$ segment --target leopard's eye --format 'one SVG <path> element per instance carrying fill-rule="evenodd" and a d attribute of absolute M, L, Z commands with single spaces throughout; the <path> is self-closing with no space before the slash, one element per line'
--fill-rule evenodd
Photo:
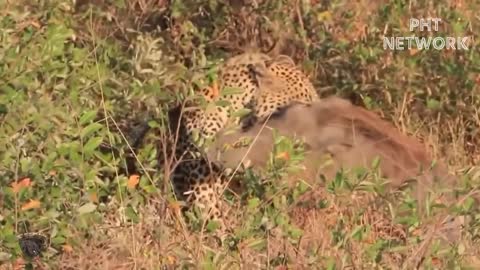
<path fill-rule="evenodd" d="M 36 257 L 41 255 L 41 253 L 45 248 L 46 241 L 46 237 L 38 234 L 25 234 L 20 236 L 19 243 L 21 249 L 24 255 L 30 257 Z"/>

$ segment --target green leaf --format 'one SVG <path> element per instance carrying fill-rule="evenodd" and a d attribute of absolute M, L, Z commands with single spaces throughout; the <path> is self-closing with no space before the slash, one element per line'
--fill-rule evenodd
<path fill-rule="evenodd" d="M 82 137 L 80 138 L 85 138 L 97 131 L 101 129 L 103 126 L 101 124 L 97 123 L 93 123 L 83 128 L 80 135 Z"/>
<path fill-rule="evenodd" d="M 225 96 L 232 95 L 242 94 L 244 91 L 243 89 L 236 87 L 226 87 L 221 90 L 221 96 Z"/>
<path fill-rule="evenodd" d="M 260 201 L 259 198 L 256 197 L 251 199 L 248 202 L 248 208 L 251 209 L 255 209 L 260 205 Z"/>
<path fill-rule="evenodd" d="M 464 209 L 468 211 L 472 209 L 475 202 L 475 201 L 472 197 L 468 197 L 464 200 L 463 207 Z"/>
<path fill-rule="evenodd" d="M 232 113 L 232 116 L 235 117 L 243 117 L 249 114 L 252 110 L 245 108 L 241 108 L 243 109 L 240 109 Z"/>
<path fill-rule="evenodd" d="M 55 238 L 51 239 L 51 243 L 55 245 L 60 245 L 65 243 L 66 241 L 66 239 L 65 238 L 61 236 L 56 236 L 58 237 L 53 237 Z"/>
<path fill-rule="evenodd" d="M 219 100 L 215 102 L 215 105 L 221 107 L 227 107 L 231 105 L 231 102 L 226 100 Z"/>
<path fill-rule="evenodd" d="M 431 110 L 437 110 L 441 108 L 441 102 L 435 99 L 429 98 L 427 100 L 427 108 Z"/>
<path fill-rule="evenodd" d="M 97 206 L 95 204 L 91 203 L 86 203 L 78 208 L 77 211 L 80 214 L 85 214 L 90 213 L 96 210 Z"/>
<path fill-rule="evenodd" d="M 282 226 L 287 224 L 287 221 L 283 215 L 279 215 L 275 217 L 275 224 L 279 226 Z"/>
<path fill-rule="evenodd" d="M 139 185 L 144 191 L 148 193 L 152 193 L 156 191 L 157 190 L 155 186 L 153 186 L 148 178 L 144 176 L 143 175 L 140 179 L 140 181 Z"/>
<path fill-rule="evenodd" d="M 351 236 L 351 238 L 358 240 L 356 241 L 361 241 L 363 238 L 364 227 L 362 226 L 358 226 L 352 231 Z"/>
<path fill-rule="evenodd" d="M 328 260 L 326 269 L 329 270 L 333 270 L 337 269 L 336 266 L 335 258 L 330 257 Z"/>
<path fill-rule="evenodd" d="M 248 242 L 247 247 L 257 250 L 262 250 L 266 245 L 265 239 L 260 238 L 258 239 L 254 239 Z"/>
<path fill-rule="evenodd" d="M 7 106 L 4 104 L 0 104 L 0 115 L 6 114 L 8 111 Z"/>
<path fill-rule="evenodd" d="M 86 143 L 83 149 L 84 149 L 84 153 L 91 153 L 102 143 L 103 139 L 102 137 L 93 137 Z"/>
<path fill-rule="evenodd" d="M 372 169 L 375 170 L 379 168 L 380 162 L 381 161 L 380 156 L 376 156 L 372 162 Z"/>
<path fill-rule="evenodd" d="M 201 261 L 201 265 L 200 269 L 205 270 L 215 270 L 216 268 L 214 264 L 213 259 L 215 256 L 215 255 L 212 251 L 208 251 L 208 252 L 205 257 L 203 261 Z"/>
<path fill-rule="evenodd" d="M 151 121 L 147 121 L 149 122 L 147 123 L 150 128 L 158 128 L 162 126 L 158 123 L 158 122 L 154 120 L 149 120 Z"/>
<path fill-rule="evenodd" d="M 130 206 L 128 206 L 125 211 L 125 215 L 132 221 L 135 223 L 137 223 L 139 222 L 139 218 L 137 214 L 134 209 Z"/>
<path fill-rule="evenodd" d="M 80 117 L 79 124 L 82 125 L 87 124 L 85 123 L 89 122 L 95 118 L 97 114 L 97 110 L 96 109 L 94 110 L 84 112 L 82 116 Z"/>
<path fill-rule="evenodd" d="M 303 234 L 304 233 L 303 230 L 300 229 L 292 226 L 290 229 L 289 233 L 292 238 L 295 239 L 299 239 Z"/>
<path fill-rule="evenodd" d="M 214 220 L 210 220 L 206 226 L 207 231 L 211 232 L 215 232 L 220 226 L 219 222 Z"/>

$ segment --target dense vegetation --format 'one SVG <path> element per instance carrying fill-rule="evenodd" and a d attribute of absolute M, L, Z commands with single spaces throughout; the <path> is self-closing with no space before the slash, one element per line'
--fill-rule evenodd
<path fill-rule="evenodd" d="M 434 219 L 419 220 L 409 193 L 402 195 L 408 215 L 396 218 L 397 209 L 382 210 L 388 203 L 378 196 L 379 209 L 372 210 L 354 196 L 357 179 L 337 178 L 327 180 L 327 189 L 319 190 L 300 184 L 288 189 L 288 172 L 301 164 L 302 154 L 293 151 L 289 140 L 279 137 L 278 148 L 292 156 L 284 166 L 272 166 L 263 176 L 263 187 L 259 187 L 259 177 L 253 174 L 248 176 L 249 191 L 244 197 L 247 206 L 234 205 L 232 212 L 241 222 L 221 248 L 201 238 L 202 223 L 192 215 L 184 222 L 162 171 L 158 170 L 156 159 L 158 138 L 152 135 L 137 156 L 145 171 L 140 178 L 120 173 L 126 157 L 128 134 L 117 133 L 117 126 L 129 126 L 134 120 L 151 119 L 150 126 L 161 129 L 165 107 L 169 102 L 189 96 L 196 88 L 214 81 L 218 64 L 222 59 L 252 46 L 265 51 L 276 42 L 275 52 L 290 55 L 311 79 L 322 96 L 339 95 L 377 112 L 404 132 L 416 136 L 429 146 L 433 155 L 445 159 L 456 174 L 465 176 L 459 186 L 462 194 L 475 192 L 479 176 L 477 165 L 480 160 L 480 66 L 478 1 L 380 1 L 182 0 L 77 0 L 3 1 L 0 6 L 0 267 L 7 270 L 21 262 L 22 254 L 16 237 L 22 233 L 37 232 L 48 236 L 48 246 L 42 258 L 30 263 L 46 269 L 160 269 L 160 265 L 175 268 L 229 269 L 234 268 L 256 269 L 259 260 L 264 268 L 284 269 L 299 267 L 329 269 L 377 267 L 400 268 L 415 258 L 424 256 L 424 268 L 477 269 L 480 265 L 478 238 L 480 234 L 480 213 L 467 194 L 450 213 L 454 215 L 466 214 L 469 219 L 461 242 L 448 248 L 427 241 L 422 229 L 436 224 Z M 439 31 L 432 33 L 416 31 L 417 35 L 454 36 L 472 36 L 470 50 L 384 50 L 382 36 L 411 36 L 408 23 L 411 17 L 419 18 L 428 16 L 442 18 Z M 312 213 L 317 216 L 315 230 L 306 235 L 301 219 Z M 310 207 L 295 208 L 301 195 L 314 191 L 318 200 L 302 201 Z M 385 215 L 391 223 L 386 234 L 372 224 Z M 394 235 L 398 226 L 406 233 L 401 242 Z M 102 151 L 102 145 L 111 145 L 116 151 Z M 302 242 L 307 235 L 313 240 L 306 246 Z"/>

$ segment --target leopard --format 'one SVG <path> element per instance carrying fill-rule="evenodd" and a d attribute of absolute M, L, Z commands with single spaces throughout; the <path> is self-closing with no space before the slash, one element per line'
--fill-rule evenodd
<path fill-rule="evenodd" d="M 219 84 L 209 88 L 202 89 L 200 93 L 208 102 L 225 101 L 230 102 L 230 107 L 218 106 L 205 110 L 198 108 L 184 111 L 185 115 L 180 121 L 185 127 L 184 135 L 190 137 L 188 140 L 195 139 L 193 134 L 195 130 L 200 130 L 200 137 L 211 138 L 224 129 L 230 120 L 236 125 L 241 125 L 242 129 L 246 129 L 257 121 L 265 121 L 269 116 L 279 112 L 293 102 L 307 105 L 320 99 L 312 83 L 309 79 L 290 57 L 283 55 L 272 57 L 262 53 L 243 53 L 228 59 L 224 64 L 220 72 L 220 79 Z M 177 193 L 186 192 L 201 192 L 209 195 L 196 194 L 192 195 L 192 201 L 201 200 L 203 204 L 207 196 L 219 198 L 218 192 L 225 189 L 225 180 L 219 166 L 202 157 L 184 167 L 179 167 L 174 174 L 174 184 L 179 188 Z M 238 94 L 229 94 L 219 97 L 219 91 L 226 88 L 236 88 L 240 90 Z M 252 111 L 243 119 L 239 116 L 231 118 L 233 113 L 242 109 L 246 109 Z M 213 213 L 220 213 L 217 202 L 211 201 L 207 203 L 214 208 Z M 190 143 L 185 143 L 184 146 L 193 147 Z M 208 169 L 200 167 L 210 164 Z M 203 172 L 207 174 L 214 173 L 209 176 L 197 172 Z M 186 187 L 185 182 L 192 187 Z M 197 183 L 202 188 L 196 188 Z M 218 214 L 214 219 L 219 220 Z M 210 183 L 206 186 L 203 182 Z M 195 183 L 194 177 L 198 179 Z M 199 167 L 193 168 L 194 165 Z"/>
<path fill-rule="evenodd" d="M 220 72 L 220 84 L 205 88 L 199 92 L 208 102 L 226 101 L 230 106 L 213 106 L 204 110 L 198 108 L 186 114 L 186 128 L 191 132 L 198 130 L 201 138 L 211 138 L 226 126 L 230 119 L 235 127 L 240 124 L 244 130 L 257 121 L 263 121 L 271 115 L 279 113 L 284 108 L 293 102 L 305 104 L 309 104 L 320 99 L 318 94 L 310 80 L 289 56 L 283 55 L 272 57 L 262 53 L 250 53 L 246 52 L 228 59 L 223 66 Z M 240 93 L 219 95 L 219 89 L 238 89 Z M 232 118 L 232 114 L 246 108 L 249 113 L 244 116 L 240 114 Z"/>
<path fill-rule="evenodd" d="M 287 56 L 272 57 L 262 53 L 243 53 L 227 59 L 220 70 L 219 81 L 212 86 L 200 89 L 198 95 L 209 103 L 214 105 L 203 108 L 198 104 L 188 99 L 183 105 L 177 104 L 170 109 L 168 115 L 171 133 L 179 136 L 171 136 L 167 145 L 175 145 L 166 152 L 159 151 L 159 165 L 164 168 L 175 163 L 170 178 L 176 198 L 186 202 L 186 209 L 196 206 L 201 209 L 202 217 L 206 220 L 213 220 L 219 222 L 221 232 L 226 230 L 225 219 L 225 206 L 222 199 L 223 193 L 231 182 L 231 169 L 211 161 L 208 157 L 201 140 L 212 138 L 219 132 L 225 129 L 230 122 L 234 126 L 245 128 L 244 119 L 264 120 L 270 115 L 278 112 L 293 101 L 308 104 L 319 98 L 311 82 L 295 64 L 293 60 Z M 234 114 L 244 108 L 250 113 L 245 116 Z M 228 88 L 238 90 L 224 95 L 219 93 Z M 176 161 L 169 164 L 164 157 L 171 157 Z M 228 106 L 216 105 L 220 102 L 228 103 Z"/>

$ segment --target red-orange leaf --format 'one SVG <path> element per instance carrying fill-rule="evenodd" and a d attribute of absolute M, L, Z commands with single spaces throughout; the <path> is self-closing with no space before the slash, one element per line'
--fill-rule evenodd
<path fill-rule="evenodd" d="M 70 253 L 74 251 L 73 250 L 72 246 L 71 246 L 67 244 L 66 244 L 62 246 L 62 250 L 66 253 Z"/>
<path fill-rule="evenodd" d="M 212 86 L 211 89 L 213 93 L 213 97 L 216 98 L 218 97 L 220 93 L 219 88 L 217 81 L 214 81 Z"/>
<path fill-rule="evenodd" d="M 127 187 L 133 189 L 131 188 L 135 188 L 139 182 L 140 178 L 140 177 L 141 176 L 134 174 L 130 176 L 127 182 Z"/>
<path fill-rule="evenodd" d="M 278 154 L 277 154 L 276 158 L 279 159 L 289 160 L 290 158 L 289 153 L 287 152 L 282 152 Z"/>
<path fill-rule="evenodd" d="M 171 209 L 176 213 L 180 213 L 181 207 L 180 203 L 175 201 L 176 202 L 170 202 L 169 207 Z"/>
<path fill-rule="evenodd" d="M 433 265 L 438 267 L 441 266 L 441 260 L 437 257 L 432 257 L 431 260 Z"/>
<path fill-rule="evenodd" d="M 21 210 L 25 211 L 27 210 L 40 208 L 41 204 L 40 201 L 36 200 L 31 200 L 28 202 L 23 205 L 22 204 Z"/>
<path fill-rule="evenodd" d="M 96 192 L 92 192 L 88 194 L 88 197 L 91 202 L 98 203 L 98 196 Z"/>
<path fill-rule="evenodd" d="M 12 188 L 14 193 L 18 193 L 21 189 L 22 188 L 26 188 L 31 186 L 31 179 L 29 178 L 25 178 L 17 182 L 13 182 L 11 185 Z"/>
<path fill-rule="evenodd" d="M 418 49 L 413 48 L 409 50 L 409 55 L 412 56 L 416 55 L 419 51 Z"/>

